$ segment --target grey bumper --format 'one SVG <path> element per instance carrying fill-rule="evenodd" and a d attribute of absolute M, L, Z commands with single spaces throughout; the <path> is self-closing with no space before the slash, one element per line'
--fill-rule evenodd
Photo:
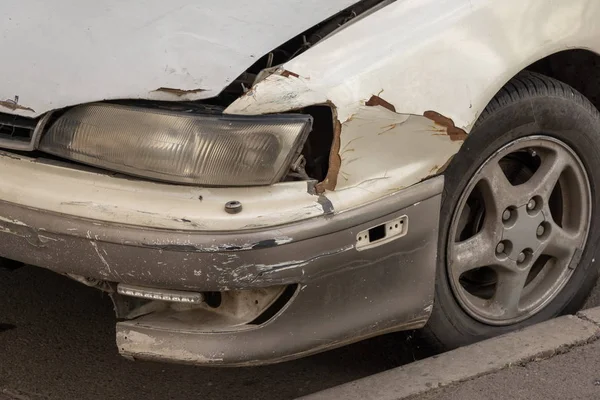
<path fill-rule="evenodd" d="M 210 291 L 266 287 L 275 285 L 298 284 L 298 291 L 280 312 L 264 324 L 216 334 L 200 330 L 156 328 L 138 319 L 117 324 L 117 343 L 122 353 L 137 358 L 146 358 L 205 364 L 245 365 L 284 361 L 386 332 L 423 326 L 430 313 L 433 297 L 439 212 L 443 179 L 439 177 L 424 182 L 353 211 L 321 217 L 272 229 L 238 233 L 188 233 L 145 229 L 127 226 L 110 225 L 41 212 L 6 203 L 0 204 L 0 256 L 66 273 L 104 280 L 156 287 Z M 355 250 L 357 233 L 403 215 L 407 216 L 410 223 L 406 236 L 361 252 Z M 278 237 L 292 238 L 282 243 Z"/>

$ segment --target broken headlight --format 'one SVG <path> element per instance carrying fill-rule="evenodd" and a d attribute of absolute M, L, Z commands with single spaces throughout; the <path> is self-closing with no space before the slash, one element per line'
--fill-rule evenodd
<path fill-rule="evenodd" d="M 137 176 L 177 183 L 218 186 L 268 185 L 277 182 L 285 175 L 294 156 L 298 155 L 312 125 L 312 117 L 305 115 L 235 116 L 194 114 L 107 104 L 92 104 L 71 109 L 58 119 L 41 139 L 39 149 L 57 156 L 102 168 Z"/>

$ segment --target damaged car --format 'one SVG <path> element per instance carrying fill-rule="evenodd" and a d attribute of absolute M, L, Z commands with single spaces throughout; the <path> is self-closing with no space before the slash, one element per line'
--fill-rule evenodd
<path fill-rule="evenodd" d="M 46 268 L 110 294 L 117 315 L 116 344 L 124 357 L 209 365 L 257 365 L 291 360 L 389 332 L 418 329 L 421 336 L 441 349 L 454 348 L 580 309 L 597 280 L 595 254 L 600 232 L 600 112 L 600 3 L 588 0 L 560 3 L 543 0 L 304 0 L 211 2 L 206 0 L 69 2 L 60 0 L 47 4 L 24 1 L 3 3 L 0 103 L 0 256 L 5 263 L 17 262 Z"/>

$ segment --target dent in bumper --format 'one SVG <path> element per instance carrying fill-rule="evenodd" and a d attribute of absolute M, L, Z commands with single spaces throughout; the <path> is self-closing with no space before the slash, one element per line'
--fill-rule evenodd
<path fill-rule="evenodd" d="M 167 329 L 163 326 L 157 328 L 143 318 L 119 323 L 117 327 L 117 346 L 123 355 L 136 359 L 148 359 L 210 365 L 246 366 L 281 362 L 315 353 L 388 332 L 423 327 L 432 310 L 435 273 L 440 194 L 412 206 L 398 211 L 414 221 L 406 237 L 359 253 L 353 249 L 324 257 L 323 262 L 272 268 L 260 275 L 261 283 L 300 281 L 296 294 L 276 316 L 262 325 L 244 327 L 226 332 L 214 333 L 200 324 L 191 331 L 188 326 L 173 324 Z M 289 244 L 289 254 L 296 254 L 297 247 Z"/>

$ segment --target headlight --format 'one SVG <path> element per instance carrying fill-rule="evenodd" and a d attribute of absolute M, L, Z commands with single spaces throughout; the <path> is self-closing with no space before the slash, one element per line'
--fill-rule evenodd
<path fill-rule="evenodd" d="M 40 150 L 61 157 L 103 168 L 133 175 L 171 182 L 216 186 L 266 185 L 279 181 L 287 171 L 294 156 L 298 155 L 312 125 L 311 116 L 289 114 L 251 117 L 241 116 L 203 115 L 106 104 L 92 104 L 71 109 L 56 121 L 42 138 L 39 146 Z"/>

